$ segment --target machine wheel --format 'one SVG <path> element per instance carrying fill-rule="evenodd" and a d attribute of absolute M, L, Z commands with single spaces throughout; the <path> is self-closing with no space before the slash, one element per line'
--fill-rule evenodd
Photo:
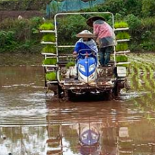
<path fill-rule="evenodd" d="M 75 92 L 74 94 L 70 89 L 68 92 L 68 96 L 69 100 L 74 100 L 76 96 Z"/>
<path fill-rule="evenodd" d="M 105 92 L 105 100 L 109 101 L 113 99 L 113 97 L 112 90 L 109 90 Z"/>
<path fill-rule="evenodd" d="M 67 90 L 63 90 L 61 87 L 61 86 L 58 85 L 58 97 L 60 102 L 64 102 L 68 101 L 69 97 L 68 96 L 68 91 Z"/>
<path fill-rule="evenodd" d="M 49 90 L 53 91 L 55 96 L 56 95 L 58 94 L 57 88 L 59 86 L 56 84 L 47 84 L 46 87 L 47 87 L 46 94 L 50 91 Z"/>
<path fill-rule="evenodd" d="M 119 85 L 119 81 L 116 81 L 114 85 L 113 92 L 114 97 L 118 97 L 120 95 L 120 91 L 121 89 Z"/>
<path fill-rule="evenodd" d="M 63 96 L 63 91 L 60 85 L 58 85 L 58 98 L 62 98 Z"/>

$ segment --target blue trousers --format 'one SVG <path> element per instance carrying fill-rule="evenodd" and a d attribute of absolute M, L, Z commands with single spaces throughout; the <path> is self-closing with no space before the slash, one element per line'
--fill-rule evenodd
<path fill-rule="evenodd" d="M 99 60 L 101 65 L 103 66 L 107 65 L 110 60 L 110 55 L 113 50 L 113 46 L 109 46 L 107 47 L 101 48 L 99 49 L 99 53 L 100 59 Z"/>

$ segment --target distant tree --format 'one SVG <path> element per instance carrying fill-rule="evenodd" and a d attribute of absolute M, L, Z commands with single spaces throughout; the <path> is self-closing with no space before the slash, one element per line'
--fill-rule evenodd
<path fill-rule="evenodd" d="M 142 0 L 124 0 L 124 2 L 123 2 L 127 12 L 127 14 L 133 14 L 137 16 L 137 15 L 140 16 L 142 7 Z"/>
<path fill-rule="evenodd" d="M 142 10 L 143 16 L 147 17 L 148 16 L 155 16 L 155 10 L 154 12 L 155 8 L 155 0 L 142 0 Z"/>

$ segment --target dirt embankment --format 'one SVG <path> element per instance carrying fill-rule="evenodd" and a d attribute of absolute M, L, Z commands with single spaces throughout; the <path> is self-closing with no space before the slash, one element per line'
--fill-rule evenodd
<path fill-rule="evenodd" d="M 44 17 L 45 15 L 45 13 L 40 12 L 42 11 L 37 11 L 33 10 L 35 11 L 0 11 L 0 22 L 7 18 L 17 19 L 19 15 L 23 17 L 24 18 L 26 18 L 37 17 L 35 16 L 40 17 Z"/>
<path fill-rule="evenodd" d="M 2 1 L 0 0 L 0 22 L 5 19 L 8 18 L 16 18 L 20 15 L 25 18 L 30 18 L 36 16 L 45 16 L 46 13 L 45 12 L 47 4 L 48 4 L 53 0 L 14 0 L 16 1 L 12 0 L 2 0 Z"/>

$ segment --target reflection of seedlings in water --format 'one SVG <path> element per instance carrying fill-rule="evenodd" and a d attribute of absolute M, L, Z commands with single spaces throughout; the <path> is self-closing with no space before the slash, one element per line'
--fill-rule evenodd
<path fill-rule="evenodd" d="M 134 103 L 134 105 L 144 113 L 144 118 L 145 118 L 154 125 L 155 125 L 155 120 L 153 116 L 155 111 L 155 107 L 152 103 L 154 102 L 151 102 L 153 96 L 150 92 L 148 95 L 147 93 L 147 97 L 145 96 L 143 96 L 141 97 L 139 102 L 135 100 Z M 146 114 L 146 111 L 148 111 L 148 108 L 149 110 L 149 114 L 148 112 Z M 153 113 L 150 112 L 151 110 L 152 112 Z"/>
<path fill-rule="evenodd" d="M 145 113 L 145 108 L 141 106 L 143 105 L 139 104 L 136 100 L 134 103 L 137 108 L 143 113 Z"/>
<path fill-rule="evenodd" d="M 149 109 L 155 111 L 155 105 L 151 103 L 154 103 L 153 102 L 153 97 L 152 93 L 149 93 L 147 96 L 147 100 L 145 104 L 146 104 L 148 108 L 151 108 Z M 151 101 L 152 101 L 152 102 L 151 102 Z"/>

